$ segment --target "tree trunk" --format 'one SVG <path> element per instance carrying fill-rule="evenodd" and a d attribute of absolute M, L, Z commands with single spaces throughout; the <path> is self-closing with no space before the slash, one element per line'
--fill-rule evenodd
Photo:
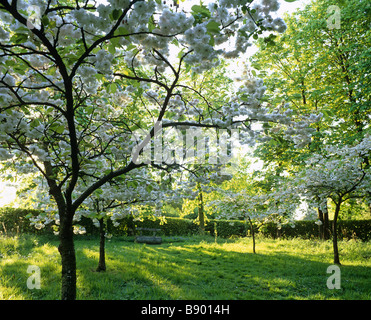
<path fill-rule="evenodd" d="M 105 256 L 105 236 L 104 219 L 102 218 L 99 219 L 100 238 L 100 250 L 99 261 L 98 266 L 96 270 L 98 272 L 102 271 L 106 271 Z"/>
<path fill-rule="evenodd" d="M 53 197 L 57 203 L 60 222 L 59 234 L 60 242 L 58 248 L 58 250 L 61 256 L 62 271 L 61 298 L 63 300 L 76 300 L 76 259 L 74 245 L 73 222 L 73 217 L 75 212 L 71 207 L 71 201 L 68 205 L 61 189 L 53 178 L 54 174 L 52 164 L 48 161 L 44 161 L 44 166 L 47 177 L 47 181 L 49 188 L 49 192 Z"/>
<path fill-rule="evenodd" d="M 200 234 L 203 235 L 204 235 L 205 231 L 205 221 L 204 208 L 203 197 L 201 185 L 198 181 L 199 196 L 198 197 L 198 215 L 200 226 Z"/>
<path fill-rule="evenodd" d="M 334 216 L 333 225 L 332 224 L 333 230 L 333 242 L 334 260 L 334 264 L 338 264 L 339 265 L 341 264 L 339 258 L 338 246 L 337 237 L 337 222 L 338 216 L 340 209 L 341 201 L 340 199 L 338 203 L 336 203 L 336 207 Z"/>
<path fill-rule="evenodd" d="M 319 232 L 319 238 L 322 240 L 324 240 L 324 220 L 323 211 L 319 208 L 317 209 L 318 213 L 318 218 L 321 222 L 322 224 L 318 226 Z"/>
<path fill-rule="evenodd" d="M 326 207 L 323 213 L 324 222 L 323 226 L 324 240 L 328 240 L 330 237 L 329 220 L 327 204 L 326 203 Z"/>
<path fill-rule="evenodd" d="M 60 237 L 60 243 L 58 249 L 60 253 L 61 257 L 62 267 L 62 276 L 61 299 L 64 300 L 76 300 L 76 259 L 74 246 L 73 231 L 72 220 L 73 214 L 69 213 L 64 213 L 60 215 L 60 229 L 59 233 Z"/>
<path fill-rule="evenodd" d="M 319 219 L 322 223 L 323 224 L 319 226 L 319 229 L 320 239 L 324 240 L 328 240 L 329 238 L 329 222 L 328 213 L 327 202 L 324 210 L 320 210 L 322 209 L 318 208 L 318 217 Z"/>
<path fill-rule="evenodd" d="M 252 236 L 253 242 L 253 253 L 256 254 L 256 250 L 255 249 L 256 245 L 255 240 L 255 233 L 254 226 L 251 219 L 250 218 L 249 216 L 248 218 L 250 226 L 250 231 Z"/>

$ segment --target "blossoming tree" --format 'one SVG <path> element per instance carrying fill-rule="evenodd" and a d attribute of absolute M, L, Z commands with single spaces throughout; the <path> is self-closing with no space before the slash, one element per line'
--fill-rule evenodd
<path fill-rule="evenodd" d="M 297 193 L 293 192 L 287 188 L 289 178 L 276 175 L 269 175 L 265 171 L 255 171 L 249 172 L 252 164 L 244 158 L 237 160 L 238 166 L 234 171 L 233 178 L 214 188 L 214 194 L 208 200 L 206 206 L 214 212 L 217 218 L 232 219 L 243 219 L 249 226 L 253 244 L 253 253 L 256 253 L 256 241 L 255 237 L 256 233 L 262 226 L 268 222 L 274 222 L 280 230 L 280 224 L 293 223 L 294 214 L 300 204 L 300 199 Z"/>
<path fill-rule="evenodd" d="M 210 99 L 188 85 L 182 85 L 182 76 L 191 72 L 196 75 L 217 66 L 220 57 L 235 58 L 250 45 L 249 38 L 259 36 L 263 31 L 282 32 L 286 29 L 283 20 L 272 15 L 278 8 L 277 0 L 263 0 L 259 3 L 241 0 L 231 1 L 221 0 L 206 7 L 202 5 L 194 6 L 191 13 L 175 12 L 159 1 L 127 0 L 108 0 L 107 4 L 97 5 L 95 1 L 41 0 L 0 0 L 0 160 L 13 163 L 19 169 L 31 166 L 40 172 L 47 184 L 51 200 L 57 204 L 60 226 L 59 231 L 62 268 L 62 299 L 76 299 L 76 262 L 73 238 L 73 220 L 78 208 L 97 190 L 109 182 L 120 183 L 122 177 L 131 172 L 140 174 L 139 169 L 145 166 L 163 164 L 160 158 L 146 162 L 137 161 L 145 146 L 153 142 L 157 132 L 156 124 L 161 123 L 163 129 L 174 127 L 240 128 L 254 137 L 258 132 L 252 130 L 251 123 L 255 121 L 275 121 L 288 127 L 298 143 L 308 140 L 308 131 L 303 129 L 309 121 L 305 119 L 296 122 L 291 119 L 289 110 L 269 112 L 259 101 L 265 89 L 261 81 L 251 79 L 237 92 L 232 92 L 221 102 L 211 105 Z M 137 143 L 131 139 L 138 128 L 148 131 L 147 137 Z M 235 42 L 231 49 L 223 48 L 223 44 Z M 171 47 L 178 53 L 173 56 Z"/>
<path fill-rule="evenodd" d="M 330 145 L 324 147 L 324 152 L 320 154 L 314 154 L 307 162 L 307 168 L 300 172 L 295 183 L 297 192 L 305 197 L 307 201 L 317 207 L 322 208 L 327 207 L 327 199 L 331 199 L 335 205 L 335 209 L 332 224 L 333 250 L 335 264 L 340 264 L 337 240 L 337 222 L 341 207 L 344 202 L 354 198 L 364 198 L 368 203 L 370 202 L 371 178 L 370 164 L 364 160 L 370 158 L 371 146 L 371 138 L 367 134 L 362 141 L 352 146 L 346 145 L 342 147 Z"/>

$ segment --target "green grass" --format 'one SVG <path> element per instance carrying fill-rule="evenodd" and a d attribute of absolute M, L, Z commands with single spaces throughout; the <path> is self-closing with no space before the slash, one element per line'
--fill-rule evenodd
<path fill-rule="evenodd" d="M 98 239 L 80 238 L 76 241 L 78 299 L 220 299 L 224 300 L 241 299 L 371 299 L 371 243 L 364 243 L 356 241 L 339 241 L 341 263 L 341 290 L 329 290 L 326 285 L 327 278 L 331 275 L 326 273 L 327 267 L 332 264 L 332 242 L 313 241 L 297 239 L 287 240 L 258 239 L 257 254 L 252 254 L 251 239 L 219 240 L 216 244 L 213 238 L 192 238 L 183 240 L 167 238 L 162 245 L 149 245 L 137 244 L 124 239 L 112 239 L 107 241 L 107 271 L 102 273 L 95 272 L 98 260 Z M 60 299 L 60 257 L 57 249 L 58 241 L 42 237 L 24 236 L 10 238 L 0 237 L 0 299 Z M 26 284 L 27 278 L 31 275 L 26 272 L 29 265 L 38 265 L 41 271 L 41 289 L 28 290 Z"/>

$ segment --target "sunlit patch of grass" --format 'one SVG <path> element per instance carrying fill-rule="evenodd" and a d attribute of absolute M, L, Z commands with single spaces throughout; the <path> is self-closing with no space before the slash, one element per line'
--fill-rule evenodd
<path fill-rule="evenodd" d="M 39 239 L 34 236 L 26 236 L 18 237 L 1 237 L 0 242 L 0 299 L 15 299 L 19 300 L 28 299 L 42 299 L 47 297 L 49 299 L 57 299 L 59 295 L 60 264 L 58 251 L 55 245 L 44 242 L 44 239 Z M 31 290 L 27 288 L 27 280 L 30 275 L 26 271 L 30 265 L 37 265 L 41 270 L 41 290 Z"/>
<path fill-rule="evenodd" d="M 165 240 L 163 244 L 154 246 L 129 242 L 125 239 L 112 239 L 106 242 L 106 272 L 96 272 L 99 255 L 98 239 L 80 239 L 75 242 L 77 261 L 77 299 L 259 299 L 371 299 L 371 261 L 370 257 L 371 243 L 364 243 L 356 241 L 343 241 L 339 243 L 341 262 L 342 290 L 329 290 L 326 285 L 327 275 L 326 270 L 332 262 L 332 246 L 330 241 L 314 241 L 298 239 L 287 240 L 257 239 L 257 254 L 252 254 L 252 243 L 250 238 L 227 240 L 204 237 L 196 237 L 173 243 Z M 58 299 L 60 294 L 60 257 L 57 249 L 58 241 L 26 236 L 21 238 L 2 238 L 0 242 L 0 299 Z M 41 290 L 29 290 L 26 285 L 28 265 L 38 265 L 41 271 Z"/>

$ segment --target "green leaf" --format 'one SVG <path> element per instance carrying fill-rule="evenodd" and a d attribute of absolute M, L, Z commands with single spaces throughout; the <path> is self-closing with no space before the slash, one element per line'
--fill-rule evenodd
<path fill-rule="evenodd" d="M 103 81 L 104 77 L 104 75 L 100 74 L 96 73 L 98 74 L 95 74 L 96 79 L 100 81 Z"/>
<path fill-rule="evenodd" d="M 51 130 L 56 130 L 56 128 L 60 125 L 57 123 L 52 123 L 49 128 Z"/>
<path fill-rule="evenodd" d="M 32 128 L 34 128 L 40 125 L 40 121 L 37 119 L 35 119 L 31 121 L 30 126 Z"/>
<path fill-rule="evenodd" d="M 109 53 L 112 53 L 110 54 L 115 55 L 116 53 L 116 49 L 114 45 L 112 44 L 110 44 L 108 48 Z"/>
<path fill-rule="evenodd" d="M 129 32 L 126 28 L 121 26 L 122 27 L 119 27 L 117 31 L 118 33 L 118 35 L 128 35 L 129 33 Z"/>
<path fill-rule="evenodd" d="M 220 24 L 215 21 L 214 22 L 213 20 L 209 22 L 206 26 L 208 32 L 213 33 L 219 33 L 220 31 L 219 26 L 220 28 Z"/>
<path fill-rule="evenodd" d="M 43 16 L 41 22 L 42 20 L 42 24 L 45 26 L 48 26 L 49 24 L 49 20 L 47 16 L 45 16 L 47 15 Z"/>
<path fill-rule="evenodd" d="M 176 46 L 179 47 L 179 43 L 177 39 L 175 37 L 171 43 Z"/>
<path fill-rule="evenodd" d="M 115 94 L 117 90 L 117 87 L 115 83 L 111 83 L 108 88 L 108 92 L 113 93 L 111 94 Z"/>
<path fill-rule="evenodd" d="M 135 45 L 131 44 L 130 43 L 127 47 L 127 51 L 133 50 L 137 48 Z"/>
<path fill-rule="evenodd" d="M 112 16 L 114 20 L 116 20 L 121 16 L 122 12 L 122 11 L 118 9 L 114 9 L 112 13 Z"/>
<path fill-rule="evenodd" d="M 185 51 L 183 47 L 179 53 L 178 52 L 177 58 L 180 59 L 182 59 L 180 58 L 184 55 L 184 51 Z"/>
<path fill-rule="evenodd" d="M 56 21 L 55 20 L 51 20 L 50 22 L 49 20 L 49 27 L 51 28 L 55 28 L 56 26 Z"/>
<path fill-rule="evenodd" d="M 136 181 L 128 181 L 127 186 L 130 187 L 137 188 L 138 184 L 138 182 Z"/>
<path fill-rule="evenodd" d="M 93 106 L 89 106 L 85 108 L 86 113 L 90 115 L 94 112 L 94 107 Z"/>
<path fill-rule="evenodd" d="M 191 10 L 192 10 L 194 14 L 201 14 L 202 16 L 210 18 L 211 17 L 211 13 L 210 12 L 207 8 L 208 7 L 197 5 L 193 5 L 195 6 L 192 6 Z"/>
<path fill-rule="evenodd" d="M 289 3 L 297 1 L 298 0 L 284 0 L 285 2 L 289 2 Z"/>
<path fill-rule="evenodd" d="M 215 39 L 213 35 L 211 35 L 209 43 L 210 46 L 214 46 L 215 44 Z"/>
<path fill-rule="evenodd" d="M 10 40 L 15 43 L 18 44 L 26 42 L 28 39 L 28 35 L 26 34 L 19 33 L 12 36 L 12 38 Z"/>
<path fill-rule="evenodd" d="M 61 125 L 57 127 L 55 131 L 59 134 L 62 134 L 64 132 L 65 126 L 63 125 Z"/>

